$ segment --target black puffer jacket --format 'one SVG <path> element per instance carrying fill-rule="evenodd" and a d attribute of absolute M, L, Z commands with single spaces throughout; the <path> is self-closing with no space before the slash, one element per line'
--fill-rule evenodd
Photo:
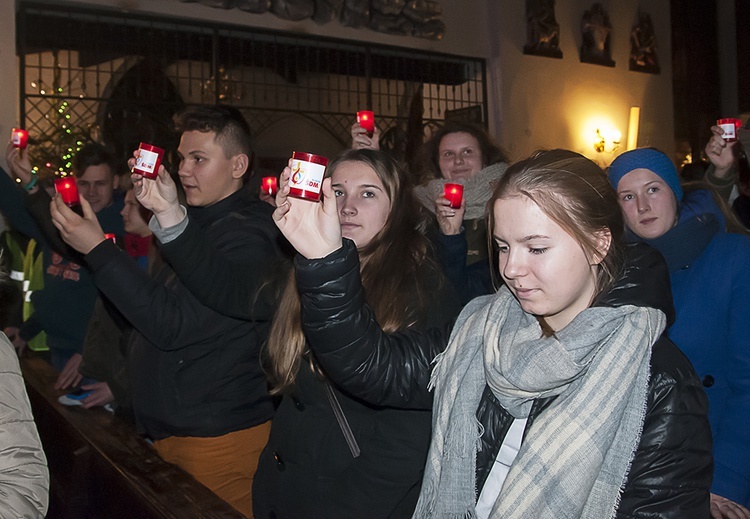
<path fill-rule="evenodd" d="M 167 264 L 152 278 L 128 256 L 106 239 L 85 256 L 99 288 L 134 327 L 127 359 L 135 414 L 141 430 L 156 440 L 172 436 L 215 437 L 261 424 L 273 418 L 273 407 L 259 359 L 261 344 L 266 337 L 273 309 L 270 305 L 258 305 L 254 314 L 241 319 L 228 317 L 206 307 Z M 267 266 L 279 260 L 280 254 L 275 245 L 279 231 L 272 222 L 270 207 L 241 190 L 209 206 L 188 208 L 188 217 L 196 224 L 193 231 L 184 233 L 179 239 L 210 248 L 258 276 L 264 275 Z M 217 279 L 204 277 L 204 285 L 216 287 Z M 206 251 L 199 251 L 195 254 L 202 258 Z"/>
<path fill-rule="evenodd" d="M 356 518 L 360 519 L 411 518 L 419 493 L 430 439 L 431 416 L 429 399 L 411 409 L 395 408 L 382 401 L 372 405 L 325 381 L 324 377 L 309 368 L 313 359 L 308 358 L 301 366 L 292 392 L 285 394 L 274 417 L 267 446 L 261 455 L 253 486 L 253 509 L 256 519 Z M 460 311 L 456 295 L 436 266 L 421 268 L 413 284 L 429 293 L 414 326 L 415 329 L 448 328 Z M 296 277 L 301 293 L 314 290 L 337 292 L 355 278 L 359 283 L 359 263 L 353 242 L 346 240 L 345 248 L 324 262 L 343 269 L 344 278 L 325 276 L 328 271 L 306 270 L 313 263 L 297 258 L 297 269 L 304 268 L 306 274 Z M 335 395 L 360 450 L 358 458 L 353 456 L 333 410 L 330 394 Z M 337 323 L 349 321 L 349 307 L 336 308 L 324 304 L 314 310 L 335 329 Z M 434 356 L 430 344 L 422 343 L 429 351 L 414 350 L 413 354 L 427 361 Z M 333 331 L 322 340 L 331 342 L 324 347 L 339 347 L 343 345 Z M 403 287 L 403 297 L 411 297 L 413 288 Z M 363 300 L 358 306 L 364 306 L 364 294 L 360 285 L 357 297 Z M 319 336 L 308 335 L 308 344 L 315 344 Z M 304 304 L 304 313 L 310 309 Z"/>
<path fill-rule="evenodd" d="M 350 393 L 371 403 L 411 408 L 423 408 L 430 405 L 432 396 L 426 389 L 434 356 L 445 348 L 448 336 L 444 330 L 431 330 L 422 334 L 413 333 L 387 335 L 382 332 L 364 301 L 359 280 L 357 256 L 345 247 L 327 258 L 298 264 L 297 277 L 302 297 L 303 325 L 318 359 L 330 378 Z M 660 339 L 654 347 L 651 365 L 650 394 L 642 439 L 631 469 L 618 511 L 618 517 L 707 518 L 708 514 L 709 491 L 712 475 L 711 434 L 707 418 L 707 401 L 691 365 L 678 349 L 666 339 Z M 621 306 L 629 304 L 659 308 L 665 312 L 670 323 L 674 318 L 667 270 L 661 256 L 648 246 L 629 246 L 625 274 L 609 292 L 600 296 L 594 304 L 602 306 Z M 510 424 L 507 412 L 491 402 L 495 397 L 485 394 L 477 414 L 485 426 L 485 448 L 478 462 L 478 482 L 481 487 Z M 530 419 L 543 412 L 549 401 L 538 401 Z"/>

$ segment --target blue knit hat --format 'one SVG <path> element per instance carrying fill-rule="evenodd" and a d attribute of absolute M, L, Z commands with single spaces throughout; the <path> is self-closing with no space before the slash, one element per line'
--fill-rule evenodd
<path fill-rule="evenodd" d="M 657 175 L 670 187 L 679 203 L 683 197 L 683 191 L 678 176 L 676 168 L 670 159 L 663 152 L 648 148 L 642 148 L 623 153 L 613 161 L 608 170 L 608 177 L 612 187 L 616 190 L 621 180 L 625 175 L 634 170 L 643 168 L 651 171 Z"/>

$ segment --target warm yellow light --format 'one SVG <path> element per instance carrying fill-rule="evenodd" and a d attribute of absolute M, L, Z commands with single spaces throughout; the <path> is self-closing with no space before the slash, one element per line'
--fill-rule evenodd
<path fill-rule="evenodd" d="M 638 147 L 638 142 L 639 125 L 640 113 L 640 107 L 634 107 L 636 106 L 630 108 L 630 112 L 628 129 L 627 144 L 627 150 L 632 150 Z"/>
<path fill-rule="evenodd" d="M 594 141 L 594 149 L 599 153 L 612 153 L 619 148 L 621 141 L 621 133 L 617 130 L 613 128 L 596 128 L 596 137 Z"/>

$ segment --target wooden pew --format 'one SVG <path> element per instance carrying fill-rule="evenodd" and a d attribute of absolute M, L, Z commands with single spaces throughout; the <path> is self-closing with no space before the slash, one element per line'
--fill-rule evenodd
<path fill-rule="evenodd" d="M 78 519 L 85 518 L 128 519 L 151 518 L 240 518 L 244 516 L 180 468 L 162 460 L 143 438 L 138 435 L 133 426 L 100 408 L 88 409 L 64 406 L 58 402 L 59 392 L 52 388 L 57 375 L 50 365 L 40 358 L 30 357 L 21 360 L 21 366 L 35 419 L 48 461 L 51 479 L 49 519 L 64 518 Z"/>

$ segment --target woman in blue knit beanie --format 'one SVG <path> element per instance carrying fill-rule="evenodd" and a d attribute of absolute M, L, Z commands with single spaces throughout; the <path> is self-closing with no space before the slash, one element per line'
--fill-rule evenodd
<path fill-rule="evenodd" d="M 725 232 L 724 225 L 704 199 L 703 205 L 687 198 L 695 192 L 684 193 L 673 164 L 665 154 L 653 149 L 638 149 L 621 154 L 611 165 L 608 172 L 611 185 L 616 190 L 625 221 L 634 239 L 650 244 L 662 253 L 668 264 L 677 318 L 669 330 L 669 336 L 691 360 L 709 398 L 709 414 L 714 440 L 715 471 L 711 497 L 712 518 L 731 517 L 750 519 L 750 470 L 750 267 L 750 240 L 747 236 Z"/>

